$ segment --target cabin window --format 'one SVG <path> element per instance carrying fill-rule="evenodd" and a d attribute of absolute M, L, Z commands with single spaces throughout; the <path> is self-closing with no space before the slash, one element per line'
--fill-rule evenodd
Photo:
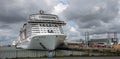
<path fill-rule="evenodd" d="M 49 27 L 49 24 L 46 24 L 46 27 Z"/>
<path fill-rule="evenodd" d="M 48 30 L 48 33 L 54 33 L 53 30 Z"/>
<path fill-rule="evenodd" d="M 57 27 L 57 25 L 54 26 Z"/>
<path fill-rule="evenodd" d="M 54 24 L 50 25 L 53 27 L 54 27 Z"/>
<path fill-rule="evenodd" d="M 51 23 L 49 26 L 52 27 Z"/>
<path fill-rule="evenodd" d="M 40 26 L 42 25 L 40 24 L 39 24 Z"/>
<path fill-rule="evenodd" d="M 45 24 L 43 24 L 43 27 L 45 27 Z"/>

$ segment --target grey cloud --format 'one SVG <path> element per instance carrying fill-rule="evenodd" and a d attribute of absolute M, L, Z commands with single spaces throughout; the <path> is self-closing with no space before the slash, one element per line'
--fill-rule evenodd
<path fill-rule="evenodd" d="M 82 25 L 79 25 L 81 29 L 82 28 L 87 28 L 85 29 L 89 28 L 96 27 L 102 26 L 101 25 L 100 21 L 101 22 L 100 20 L 90 20 L 92 21 L 82 22 L 84 23 L 80 22 L 76 22 Z"/>
<path fill-rule="evenodd" d="M 117 31 L 115 30 L 110 29 L 110 27 L 104 27 L 104 25 L 100 22 L 107 23 L 105 24 L 112 22 L 110 21 L 114 21 L 116 17 L 117 16 L 119 11 L 118 6 L 118 0 L 114 1 L 115 0 L 73 0 L 75 1 L 69 0 L 69 4 L 71 4 L 67 7 L 69 8 L 67 9 L 63 12 L 66 17 L 68 21 L 71 20 L 69 21 L 73 21 L 78 24 L 80 30 L 81 29 L 92 29 L 93 34 L 98 33 L 96 34 L 100 33 L 104 33 L 110 31 Z M 91 28 L 94 27 L 94 29 Z"/>
<path fill-rule="evenodd" d="M 108 28 L 111 29 L 113 31 L 115 31 L 119 33 L 120 33 L 120 26 L 119 22 L 117 23 L 118 22 L 114 23 Z"/>
<path fill-rule="evenodd" d="M 10 29 L 12 28 L 8 25 L 0 25 L 0 28 L 3 29 Z"/>
<path fill-rule="evenodd" d="M 74 3 L 74 2 L 70 0 L 71 3 L 66 11 L 64 12 L 66 17 L 69 19 L 67 20 L 73 20 L 74 18 L 74 21 L 79 20 L 79 22 L 87 22 L 93 20 L 97 20 L 95 19 L 100 20 L 102 20 L 104 22 L 108 22 L 108 21 L 113 19 L 114 17 L 115 19 L 116 14 L 117 16 L 118 10 L 117 5 L 118 5 L 117 1 L 110 1 L 112 0 L 102 1 L 98 0 L 95 2 L 94 3 L 95 0 L 90 1 L 92 0 L 88 1 L 90 0 L 74 0 L 78 3 Z M 93 8 L 96 6 L 100 7 L 99 8 L 99 10 L 98 11 L 94 11 Z M 103 1 L 106 6 L 103 8 L 103 7 L 102 3 Z M 84 2 L 81 2 L 82 1 Z M 90 3 L 87 3 L 88 2 Z"/>
<path fill-rule="evenodd" d="M 26 21 L 26 18 L 28 18 L 29 14 L 35 13 L 41 9 L 48 11 L 47 10 L 52 8 L 48 8 L 51 6 L 48 6 L 44 0 L 30 0 L 32 1 L 26 0 L 1 0 L 0 3 L 0 20 L 1 22 L 10 23 L 21 22 Z"/>
<path fill-rule="evenodd" d="M 1 40 L 0 38 L 0 44 L 3 45 L 11 45 L 14 40 L 16 40 L 16 37 L 12 37 L 0 36 Z"/>
<path fill-rule="evenodd" d="M 118 31 L 118 33 L 120 29 L 119 27 L 120 25 L 118 24 L 115 25 L 112 21 L 114 21 L 114 17 L 115 19 L 116 17 L 117 16 L 119 11 L 118 6 L 119 6 L 118 4 L 118 0 L 68 0 L 68 5 L 69 5 L 66 10 L 65 10 L 59 16 L 64 17 L 66 17 L 62 19 L 67 19 L 64 21 L 68 22 L 71 21 L 75 22 L 78 26 L 80 28 L 77 28 L 77 32 L 83 33 L 89 29 L 91 30 L 90 34 L 96 34 L 94 33 L 99 34 L 104 33 L 109 31 L 113 32 L 111 31 Z M 53 2 L 52 3 L 47 5 L 46 0 L 0 0 L 0 22 L 5 23 L 1 25 L 0 24 L 0 29 L 5 30 L 4 29 L 9 30 L 12 29 L 11 34 L 11 36 L 6 36 L 4 37 L 9 37 L 9 40 L 16 39 L 16 36 L 12 37 L 13 34 L 15 34 L 17 35 L 19 31 L 20 27 L 22 27 L 23 26 L 19 23 L 24 23 L 27 19 L 30 13 L 31 14 L 38 12 L 41 9 L 46 11 L 47 13 L 51 13 L 51 11 L 52 11 L 54 7 L 58 2 L 57 0 L 49 0 Z M 108 24 L 110 23 L 112 25 L 107 27 L 102 24 L 103 23 Z M 73 33 L 71 33 L 66 31 L 69 36 L 67 37 L 76 36 L 74 35 L 69 35 Z M 8 38 L 0 37 L 0 39 L 6 39 Z M 74 33 L 75 34 L 79 36 L 79 33 Z M 5 28 L 3 29 L 1 28 Z"/>

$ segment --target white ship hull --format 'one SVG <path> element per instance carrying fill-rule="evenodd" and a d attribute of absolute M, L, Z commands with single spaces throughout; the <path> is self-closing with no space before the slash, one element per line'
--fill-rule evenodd
<path fill-rule="evenodd" d="M 31 14 L 29 17 L 29 21 L 28 19 L 27 23 L 24 24 L 20 31 L 19 35 L 19 39 L 15 44 L 15 45 L 17 48 L 30 49 L 37 49 L 41 50 L 39 49 L 46 50 L 54 50 L 58 47 L 59 47 L 60 44 L 64 43 L 65 37 L 66 37 L 63 32 L 62 26 L 66 25 L 67 24 L 63 21 L 60 21 L 58 16 L 57 15 L 49 14 L 44 14 L 44 11 L 41 10 L 39 15 L 38 13 L 36 14 Z"/>
<path fill-rule="evenodd" d="M 62 44 L 65 39 L 65 36 L 63 35 L 37 35 L 35 36 L 30 39 L 26 41 L 24 41 L 19 44 L 18 45 L 17 47 L 25 49 L 35 49 L 48 50 L 53 50 L 57 48 L 60 44 Z"/>

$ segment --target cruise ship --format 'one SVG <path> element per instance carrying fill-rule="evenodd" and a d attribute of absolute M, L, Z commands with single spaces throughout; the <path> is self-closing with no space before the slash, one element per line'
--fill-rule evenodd
<path fill-rule="evenodd" d="M 62 26 L 66 25 L 67 24 L 63 21 L 59 20 L 58 16 L 53 14 L 47 14 L 43 12 L 45 11 L 40 10 L 40 12 L 35 14 L 31 14 L 29 17 L 29 21 L 28 19 L 27 21 L 23 26 L 20 31 L 19 38 L 17 42 L 16 41 L 15 46 L 18 48 L 29 49 L 33 49 L 48 50 L 54 50 L 62 44 L 63 44 L 66 37 L 64 33 L 63 32 Z"/>

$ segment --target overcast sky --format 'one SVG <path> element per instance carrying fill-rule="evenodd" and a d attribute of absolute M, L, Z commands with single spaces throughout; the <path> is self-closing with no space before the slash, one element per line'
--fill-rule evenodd
<path fill-rule="evenodd" d="M 29 14 L 39 13 L 37 12 L 42 9 L 43 10 L 47 13 L 50 13 L 55 14 L 59 16 L 61 20 L 63 20 L 68 24 L 64 27 L 64 31 L 67 36 L 67 39 L 79 39 L 83 37 L 85 32 L 89 31 L 88 32 L 92 35 L 99 34 L 104 34 L 108 32 L 118 32 L 118 36 L 119 38 L 120 28 L 120 0 L 0 0 L 0 44 L 11 44 L 13 40 L 17 40 L 18 39 L 19 31 L 22 26 L 28 19 Z"/>

